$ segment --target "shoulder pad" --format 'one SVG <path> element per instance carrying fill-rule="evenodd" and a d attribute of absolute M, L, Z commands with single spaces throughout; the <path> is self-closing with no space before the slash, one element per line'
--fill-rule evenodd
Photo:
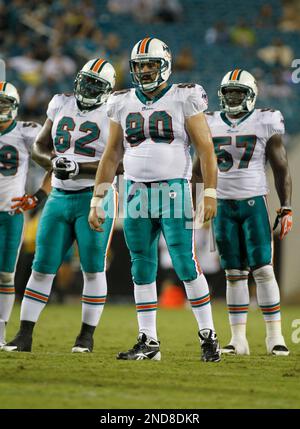
<path fill-rule="evenodd" d="M 196 86 L 196 84 L 194 83 L 181 83 L 177 84 L 177 87 L 180 88 L 195 88 Z"/>
<path fill-rule="evenodd" d="M 30 127 L 35 128 L 39 126 L 40 125 L 34 122 L 23 122 L 22 125 L 25 129 L 26 128 Z"/>
<path fill-rule="evenodd" d="M 283 118 L 281 112 L 278 110 L 263 108 L 265 109 L 259 109 L 259 112 L 261 117 L 261 121 L 264 123 L 268 123 L 276 121 L 282 121 L 283 123 Z"/>
<path fill-rule="evenodd" d="M 114 96 L 116 96 L 125 94 L 129 92 L 130 92 L 131 89 L 123 89 L 125 90 L 116 91 L 111 94 Z"/>
<path fill-rule="evenodd" d="M 274 113 L 276 110 L 269 108 L 262 108 L 264 109 L 259 109 L 261 113 L 262 112 L 269 112 Z"/>

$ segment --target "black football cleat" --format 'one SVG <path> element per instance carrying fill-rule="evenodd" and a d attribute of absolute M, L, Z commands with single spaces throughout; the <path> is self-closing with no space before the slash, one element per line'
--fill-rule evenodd
<path fill-rule="evenodd" d="M 272 350 L 271 354 L 277 356 L 288 356 L 289 354 L 290 353 L 288 348 L 284 345 L 275 345 Z"/>
<path fill-rule="evenodd" d="M 151 338 L 147 337 L 145 333 L 140 333 L 138 337 L 137 342 L 133 347 L 126 352 L 121 352 L 117 355 L 117 359 L 122 360 L 157 360 L 157 361 L 161 360 L 160 346 L 160 342 Z"/>
<path fill-rule="evenodd" d="M 221 359 L 221 355 L 220 348 L 217 336 L 215 332 L 213 330 L 209 329 L 203 329 L 198 332 L 202 352 L 201 356 L 201 360 L 205 362 L 219 362 Z"/>
<path fill-rule="evenodd" d="M 15 338 L 11 341 L 2 346 L 2 350 L 3 350 L 7 352 L 31 352 L 32 346 L 32 336 L 22 334 L 18 333 Z"/>
<path fill-rule="evenodd" d="M 284 338 L 281 334 L 273 337 L 267 337 L 266 340 L 267 352 L 272 355 L 279 356 L 288 356 L 290 352 L 285 343 Z"/>
<path fill-rule="evenodd" d="M 90 353 L 93 351 L 94 341 L 92 336 L 88 335 L 78 335 L 78 336 L 72 349 L 72 353 Z"/>
<path fill-rule="evenodd" d="M 221 353 L 224 354 L 237 355 L 236 350 L 235 346 L 234 346 L 230 344 L 226 345 L 228 346 L 225 346 L 221 349 Z"/>

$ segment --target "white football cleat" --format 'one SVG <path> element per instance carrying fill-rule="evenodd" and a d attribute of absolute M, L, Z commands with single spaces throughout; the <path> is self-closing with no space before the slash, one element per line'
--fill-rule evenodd
<path fill-rule="evenodd" d="M 221 349 L 221 353 L 223 354 L 236 355 L 250 355 L 250 351 L 249 346 L 247 339 L 242 339 L 244 340 L 236 341 L 232 341 L 226 346 Z"/>
<path fill-rule="evenodd" d="M 283 336 L 281 335 L 282 336 L 271 337 L 267 337 L 266 340 L 267 353 L 272 355 L 279 356 L 288 356 L 289 354 L 289 350 L 286 345 Z"/>

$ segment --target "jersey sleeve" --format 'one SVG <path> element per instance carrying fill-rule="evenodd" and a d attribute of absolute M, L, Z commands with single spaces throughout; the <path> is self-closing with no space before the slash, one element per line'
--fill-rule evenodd
<path fill-rule="evenodd" d="M 120 109 L 121 109 L 122 99 L 122 95 L 117 92 L 115 92 L 108 98 L 107 103 L 107 116 L 113 121 L 119 124 L 120 124 L 121 120 Z"/>
<path fill-rule="evenodd" d="M 276 134 L 283 135 L 285 132 L 284 120 L 282 115 L 280 111 L 276 110 L 264 109 L 261 110 L 262 117 L 262 121 L 264 125 L 267 140 L 269 140 L 272 136 Z"/>
<path fill-rule="evenodd" d="M 59 94 L 56 94 L 51 100 L 48 105 L 47 112 L 47 116 L 53 123 L 56 114 L 58 110 L 60 104 L 59 101 Z"/>
<path fill-rule="evenodd" d="M 187 91 L 185 99 L 183 104 L 184 116 L 189 117 L 193 116 L 204 111 L 208 108 L 208 98 L 206 93 L 204 89 L 199 85 L 195 84 L 194 87 L 187 87 L 182 89 Z"/>
<path fill-rule="evenodd" d="M 29 153 L 31 150 L 31 148 L 34 142 L 42 127 L 39 123 L 33 122 L 23 122 L 23 127 L 22 132 L 25 144 Z"/>
<path fill-rule="evenodd" d="M 284 119 L 280 111 L 276 111 L 272 112 L 268 126 L 268 130 L 269 138 L 276 134 L 284 135 L 285 131 Z"/>

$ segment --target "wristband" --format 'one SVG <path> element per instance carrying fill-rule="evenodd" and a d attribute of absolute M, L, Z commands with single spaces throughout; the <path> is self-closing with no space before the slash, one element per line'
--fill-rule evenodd
<path fill-rule="evenodd" d="M 39 203 L 41 202 L 49 196 L 47 194 L 43 189 L 39 189 L 33 196 Z"/>
<path fill-rule="evenodd" d="M 92 197 L 90 204 L 90 208 L 96 208 L 100 206 L 101 206 L 102 202 L 104 198 L 105 197 L 96 196 L 94 197 Z"/>
<path fill-rule="evenodd" d="M 215 188 L 208 188 L 204 189 L 204 197 L 209 197 L 215 199 L 217 199 L 217 192 Z"/>

